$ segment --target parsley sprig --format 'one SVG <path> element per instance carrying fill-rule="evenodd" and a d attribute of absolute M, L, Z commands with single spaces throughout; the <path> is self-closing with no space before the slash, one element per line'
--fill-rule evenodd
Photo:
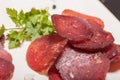
<path fill-rule="evenodd" d="M 5 30 L 5 28 L 3 24 L 0 28 L 0 37 L 4 34 Z"/>
<path fill-rule="evenodd" d="M 10 29 L 8 34 L 7 35 L 8 38 L 7 39 L 9 40 L 9 44 L 8 46 L 11 50 L 11 48 L 15 48 L 19 46 L 20 46 L 21 43 L 26 40 L 30 40 L 31 41 L 41 36 L 54 33 L 54 29 L 52 23 L 49 18 L 50 16 L 50 14 L 47 9 L 41 9 L 41 10 L 33 8 L 29 11 L 28 12 L 24 12 L 22 9 L 19 13 L 17 10 L 9 8 L 6 8 L 7 13 L 13 22 L 15 23 L 16 27 L 12 29 Z M 1 31 L 3 27 L 5 28 L 2 24 Z"/>

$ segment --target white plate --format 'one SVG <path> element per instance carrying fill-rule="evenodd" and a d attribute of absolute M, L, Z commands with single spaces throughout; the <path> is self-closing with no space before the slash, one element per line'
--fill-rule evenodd
<path fill-rule="evenodd" d="M 4 24 L 4 25 L 8 27 L 12 27 L 15 26 L 6 13 L 6 8 L 14 8 L 18 10 L 18 11 L 22 9 L 22 10 L 27 11 L 34 7 L 39 9 L 48 7 L 51 14 L 56 13 L 60 14 L 63 10 L 67 8 L 70 9 L 78 11 L 82 13 L 83 13 L 99 17 L 100 18 L 104 21 L 105 25 L 105 29 L 108 31 L 112 32 L 113 35 L 115 39 L 115 43 L 120 43 L 120 38 L 119 33 L 120 35 L 119 26 L 120 28 L 120 23 L 105 7 L 97 0 L 75 0 L 77 1 L 69 0 L 1 0 L 0 3 L 0 25 Z M 40 75 L 33 71 L 28 67 L 26 63 L 26 59 L 25 57 L 27 48 L 30 42 L 27 42 L 23 43 L 21 47 L 15 49 L 9 50 L 7 47 L 7 43 L 6 41 L 6 45 L 5 49 L 10 52 L 13 58 L 13 63 L 15 66 L 15 70 L 13 78 L 13 80 L 25 80 L 25 78 L 28 80 L 33 80 L 33 79 L 27 79 L 29 77 L 34 77 L 34 79 L 35 80 L 48 80 L 48 78 L 46 76 Z M 106 80 L 120 80 L 120 71 L 115 72 L 117 73 L 108 74 L 106 78 Z M 52 5 L 54 4 L 58 7 L 54 10 L 52 9 Z"/>

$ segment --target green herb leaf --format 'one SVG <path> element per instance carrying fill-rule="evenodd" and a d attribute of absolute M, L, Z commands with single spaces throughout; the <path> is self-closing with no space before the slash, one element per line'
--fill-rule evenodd
<path fill-rule="evenodd" d="M 20 46 L 20 45 L 24 40 L 25 35 L 24 32 L 19 31 L 21 32 L 13 30 L 7 35 L 9 38 L 9 46 L 7 46 L 11 49 L 12 48 L 16 48 L 14 47 Z"/>
<path fill-rule="evenodd" d="M 7 8 L 6 9 L 7 13 L 11 19 L 16 25 L 17 26 L 19 26 L 20 25 L 17 12 L 15 9 Z"/>
<path fill-rule="evenodd" d="M 7 11 L 7 13 L 12 20 L 16 25 L 16 27 L 20 27 L 16 30 L 13 30 L 9 32 L 8 36 L 9 42 L 9 48 L 14 48 L 18 46 L 20 46 L 21 43 L 25 40 L 33 40 L 44 35 L 50 34 L 54 33 L 54 29 L 51 21 L 49 20 L 50 14 L 47 9 L 43 9 L 41 10 L 33 8 L 29 11 L 25 13 L 22 9 L 20 12 L 17 12 L 17 10 L 8 8 L 6 9 Z"/>
<path fill-rule="evenodd" d="M 15 9 L 7 8 L 6 7 L 7 13 L 10 17 L 15 17 L 16 19 L 17 15 L 17 11 Z"/>
<path fill-rule="evenodd" d="M 3 24 L 0 28 L 0 37 L 4 34 L 5 30 L 5 28 Z"/>

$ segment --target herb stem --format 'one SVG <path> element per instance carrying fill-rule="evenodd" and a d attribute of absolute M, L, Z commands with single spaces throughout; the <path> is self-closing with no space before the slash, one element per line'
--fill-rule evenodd
<path fill-rule="evenodd" d="M 7 29 L 4 30 L 15 30 L 24 29 L 22 28 L 9 28 Z"/>

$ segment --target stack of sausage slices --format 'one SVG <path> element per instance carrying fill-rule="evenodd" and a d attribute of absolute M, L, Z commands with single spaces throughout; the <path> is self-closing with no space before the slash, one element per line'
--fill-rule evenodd
<path fill-rule="evenodd" d="M 35 40 L 29 45 L 26 56 L 26 59 L 29 67 L 38 73 L 43 74 L 48 76 L 50 80 L 105 80 L 106 75 L 107 73 L 110 69 L 111 64 L 119 60 L 120 52 L 120 45 L 114 43 L 114 39 L 113 35 L 109 32 L 104 30 L 104 24 L 102 20 L 96 17 L 91 16 L 80 13 L 69 9 L 65 9 L 59 16 L 59 14 L 55 14 L 51 16 L 52 21 L 55 29 L 55 33 L 53 34 L 43 36 Z"/>
<path fill-rule="evenodd" d="M 13 76 L 14 70 L 14 66 L 12 62 L 12 58 L 11 54 L 7 52 L 4 48 L 4 44 L 5 38 L 3 34 L 0 38 L 0 80 L 11 80 L 11 79 Z"/>

